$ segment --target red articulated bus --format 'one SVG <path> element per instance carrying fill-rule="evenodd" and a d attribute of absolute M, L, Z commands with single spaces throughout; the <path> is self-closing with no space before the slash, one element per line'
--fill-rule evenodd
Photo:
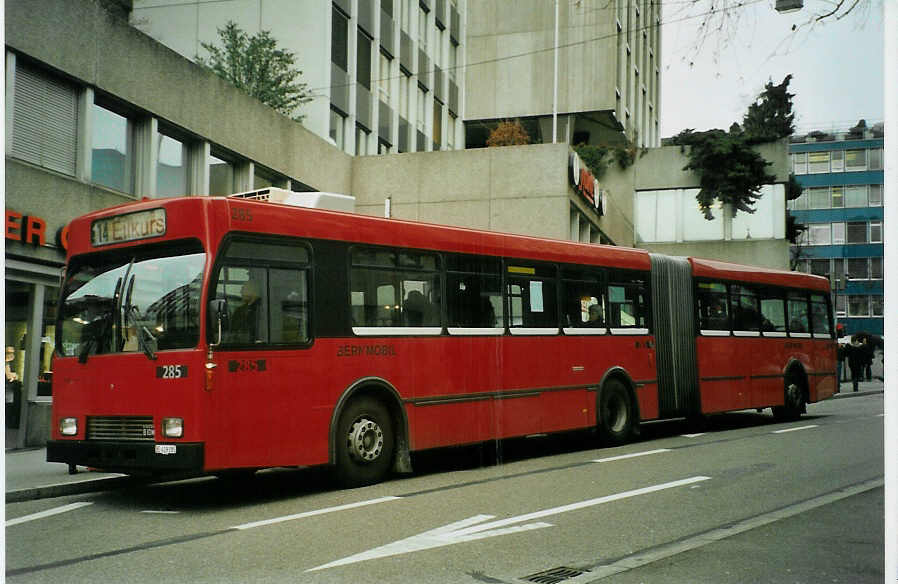
<path fill-rule="evenodd" d="M 770 406 L 781 420 L 798 419 L 806 404 L 830 397 L 836 389 L 836 348 L 828 281 L 820 277 L 691 258 L 671 257 L 642 250 L 550 240 L 298 207 L 266 201 L 264 190 L 255 197 L 192 197 L 138 202 L 88 214 L 70 223 L 68 259 L 59 307 L 54 374 L 53 430 L 47 460 L 134 474 L 195 474 L 285 466 L 332 465 L 345 485 L 378 482 L 389 470 L 410 471 L 410 451 L 594 427 L 607 444 L 625 443 L 644 421 Z"/>

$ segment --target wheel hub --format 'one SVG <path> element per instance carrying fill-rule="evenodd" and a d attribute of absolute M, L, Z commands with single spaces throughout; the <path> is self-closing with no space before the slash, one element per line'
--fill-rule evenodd
<path fill-rule="evenodd" d="M 348 450 L 351 457 L 358 461 L 367 462 L 371 462 L 378 458 L 383 451 L 384 441 L 384 435 L 382 430 L 376 422 L 367 418 L 359 418 L 351 426 L 348 436 Z"/>

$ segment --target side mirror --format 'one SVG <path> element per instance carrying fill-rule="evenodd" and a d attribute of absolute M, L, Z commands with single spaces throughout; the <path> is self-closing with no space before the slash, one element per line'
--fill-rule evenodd
<path fill-rule="evenodd" d="M 223 326 L 227 324 L 228 316 L 227 303 L 226 299 L 214 299 L 209 301 L 208 310 L 209 324 L 214 334 L 210 342 L 210 346 L 218 346 L 222 340 L 222 332 Z"/>

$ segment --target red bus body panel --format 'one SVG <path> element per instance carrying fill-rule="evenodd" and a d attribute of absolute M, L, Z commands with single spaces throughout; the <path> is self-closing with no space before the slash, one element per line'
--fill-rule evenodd
<path fill-rule="evenodd" d="M 633 381 L 641 420 L 654 420 L 660 416 L 654 335 L 547 336 L 473 336 L 316 338 L 307 349 L 215 350 L 212 386 L 205 387 L 207 321 L 203 316 L 197 349 L 159 351 L 154 362 L 141 353 L 91 356 L 84 364 L 73 357 L 55 358 L 53 440 L 84 440 L 84 429 L 75 437 L 62 437 L 54 422 L 62 416 L 116 415 L 176 416 L 185 418 L 184 442 L 204 443 L 203 470 L 324 464 L 330 461 L 332 425 L 341 395 L 363 379 L 380 379 L 397 393 L 407 421 L 410 450 L 414 450 L 595 426 L 597 392 L 608 371 L 619 370 Z M 207 253 L 202 307 L 222 238 L 233 232 L 279 234 L 287 236 L 599 266 L 650 272 L 651 260 L 647 251 L 540 239 L 317 210 L 287 208 L 282 205 L 229 198 L 191 197 L 179 199 L 146 201 L 100 211 L 74 220 L 69 229 L 70 255 L 186 238 L 199 239 Z M 810 401 L 827 398 L 835 391 L 835 380 L 818 373 L 834 370 L 835 344 L 831 339 L 696 338 L 703 413 L 783 404 L 782 376 L 791 359 L 797 360 L 809 373 Z M 98 218 L 164 206 L 167 220 L 164 236 L 95 248 L 90 245 L 91 223 Z M 693 276 L 808 287 L 809 277 L 786 272 L 762 271 L 720 262 L 692 259 Z M 157 379 L 158 366 L 187 365 L 189 376 L 175 380 Z M 822 279 L 812 282 L 814 289 L 829 290 Z"/>

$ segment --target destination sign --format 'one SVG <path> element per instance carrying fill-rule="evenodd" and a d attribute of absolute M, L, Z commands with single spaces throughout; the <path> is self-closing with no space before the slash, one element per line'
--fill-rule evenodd
<path fill-rule="evenodd" d="M 160 208 L 145 211 L 141 211 L 97 220 L 92 223 L 91 234 L 91 243 L 95 246 L 100 246 L 147 238 L 158 237 L 164 235 L 166 231 L 166 217 L 165 210 Z"/>

